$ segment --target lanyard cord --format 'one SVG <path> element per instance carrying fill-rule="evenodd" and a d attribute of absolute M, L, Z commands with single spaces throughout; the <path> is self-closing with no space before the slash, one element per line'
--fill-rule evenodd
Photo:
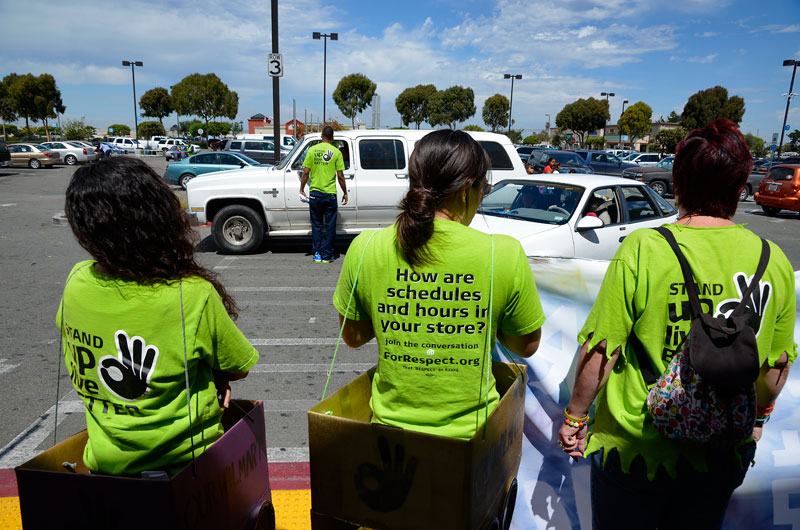
<path fill-rule="evenodd" d="M 327 377 L 322 396 L 323 401 L 325 398 L 328 386 L 342 339 L 344 327 L 348 318 L 352 301 L 359 277 L 361 268 L 362 267 L 365 255 L 370 242 L 377 232 L 373 232 L 365 245 L 356 271 L 356 275 L 352 285 L 344 317 L 337 341 L 333 357 Z"/>
<path fill-rule="evenodd" d="M 193 441 L 193 432 L 191 406 L 190 386 L 189 381 L 186 338 L 185 319 L 183 306 L 182 285 L 182 280 L 179 280 L 179 290 L 181 313 L 181 318 L 183 342 L 184 362 L 184 369 L 187 398 L 187 404 L 189 424 L 189 430 L 192 455 L 192 469 L 193 477 L 196 477 L 195 452 L 195 447 Z"/>

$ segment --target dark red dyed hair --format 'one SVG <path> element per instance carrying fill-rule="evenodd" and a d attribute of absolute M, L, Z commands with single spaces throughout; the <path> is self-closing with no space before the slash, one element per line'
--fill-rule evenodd
<path fill-rule="evenodd" d="M 706 127 L 693 130 L 678 144 L 673 169 L 673 187 L 676 200 L 685 212 L 729 219 L 735 214 L 740 192 L 745 184 L 753 166 L 753 160 L 742 134 L 734 123 L 726 119 L 722 118 L 709 123 Z"/>

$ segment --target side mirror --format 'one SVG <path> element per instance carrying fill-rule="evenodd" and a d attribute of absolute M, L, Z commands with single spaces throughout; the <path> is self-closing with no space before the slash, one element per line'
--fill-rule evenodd
<path fill-rule="evenodd" d="M 586 215 L 580 219 L 576 225 L 576 231 L 585 231 L 595 229 L 604 226 L 604 222 L 598 217 L 589 215 Z"/>

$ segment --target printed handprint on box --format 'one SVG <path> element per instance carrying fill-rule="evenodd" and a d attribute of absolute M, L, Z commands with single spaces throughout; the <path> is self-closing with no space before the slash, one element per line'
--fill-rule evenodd
<path fill-rule="evenodd" d="M 377 439 L 383 467 L 370 463 L 363 463 L 359 465 L 355 478 L 355 485 L 360 498 L 373 510 L 381 512 L 388 512 L 398 509 L 404 504 L 411 487 L 418 462 L 417 458 L 411 457 L 406 466 L 405 457 L 405 447 L 398 444 L 395 448 L 394 463 L 388 441 L 385 437 L 381 436 Z"/>

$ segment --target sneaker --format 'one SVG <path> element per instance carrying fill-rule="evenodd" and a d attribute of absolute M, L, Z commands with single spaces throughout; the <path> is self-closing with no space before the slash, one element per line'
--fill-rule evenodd
<path fill-rule="evenodd" d="M 328 264 L 333 262 L 334 260 L 335 259 L 326 260 L 328 259 L 323 259 L 318 263 Z"/>
<path fill-rule="evenodd" d="M 313 257 L 314 262 L 316 263 L 320 263 L 323 261 L 319 252 L 316 252 Z"/>

